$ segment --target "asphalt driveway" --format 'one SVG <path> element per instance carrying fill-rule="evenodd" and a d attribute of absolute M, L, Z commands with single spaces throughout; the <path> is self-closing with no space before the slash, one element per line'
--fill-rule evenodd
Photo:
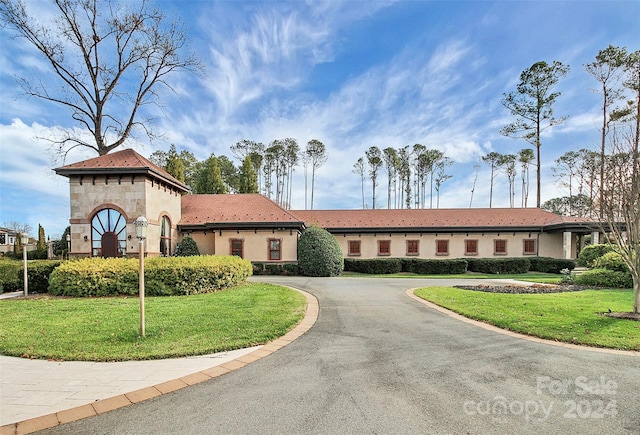
<path fill-rule="evenodd" d="M 209 433 L 232 434 L 393 434 L 594 433 L 640 433 L 640 358 L 559 347 L 515 338 L 486 330 L 445 315 L 407 297 L 406 288 L 452 283 L 443 280 L 274 277 L 255 277 L 259 280 L 288 285 L 310 292 L 318 298 L 320 306 L 318 321 L 308 333 L 274 354 L 224 376 L 166 395 L 95 417 L 56 427 L 45 432 L 60 434 L 198 434 Z"/>

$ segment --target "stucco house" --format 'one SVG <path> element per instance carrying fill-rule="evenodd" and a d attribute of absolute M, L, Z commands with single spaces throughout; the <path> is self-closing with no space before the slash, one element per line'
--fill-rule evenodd
<path fill-rule="evenodd" d="M 13 251 L 15 242 L 18 235 L 17 232 L 11 229 L 0 227 L 0 253 L 3 253 Z"/>
<path fill-rule="evenodd" d="M 149 256 L 173 255 L 177 246 L 185 235 L 193 236 L 202 254 L 237 255 L 255 262 L 297 262 L 297 239 L 306 226 L 317 225 L 326 229 L 336 237 L 345 257 L 370 258 L 389 256 L 397 257 L 439 258 L 544 256 L 558 258 L 576 258 L 582 237 L 594 231 L 584 219 L 562 217 L 537 208 L 521 208 L 398 210 L 286 210 L 261 194 L 213 195 L 191 195 L 188 187 L 132 149 L 125 150 L 57 168 L 55 173 L 69 178 L 71 198 L 71 257 L 137 255 L 138 248 L 133 221 L 142 214 L 150 221 L 145 250 Z"/>

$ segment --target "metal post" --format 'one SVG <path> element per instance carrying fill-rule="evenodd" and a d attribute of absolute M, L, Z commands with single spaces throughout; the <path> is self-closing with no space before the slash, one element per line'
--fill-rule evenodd
<path fill-rule="evenodd" d="M 27 261 L 27 252 L 26 245 L 23 245 L 23 255 L 24 275 L 24 297 L 28 296 L 28 282 Z"/>
<path fill-rule="evenodd" d="M 144 274 L 144 239 L 139 239 L 139 288 L 140 310 L 140 334 L 143 338 L 145 335 L 145 316 L 144 295 L 145 291 Z"/>

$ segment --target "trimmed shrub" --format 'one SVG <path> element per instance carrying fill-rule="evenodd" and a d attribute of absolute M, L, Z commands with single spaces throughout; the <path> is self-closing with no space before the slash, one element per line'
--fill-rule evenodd
<path fill-rule="evenodd" d="M 467 261 L 464 259 L 431 259 L 409 258 L 402 258 L 402 272 L 416 273 L 422 275 L 455 274 L 464 274 L 467 270 Z"/>
<path fill-rule="evenodd" d="M 598 258 L 602 256 L 608 252 L 614 251 L 614 246 L 610 244 L 596 244 L 586 246 L 582 249 L 578 257 L 578 265 L 583 267 L 587 267 L 589 268 L 593 267 L 593 262 Z"/>
<path fill-rule="evenodd" d="M 182 258 L 163 257 L 147 259 L 145 263 L 145 293 L 150 296 L 171 295 L 183 295 L 212 292 L 239 284 L 251 275 L 251 263 L 236 256 L 200 256 L 196 257 Z M 99 296 L 138 295 L 138 259 L 106 258 L 91 258 L 77 261 L 66 262 L 54 270 L 49 279 L 49 292 L 55 295 L 74 296 Z"/>
<path fill-rule="evenodd" d="M 185 236 L 182 241 L 178 246 L 176 250 L 175 255 L 179 257 L 196 256 L 200 255 L 199 250 L 197 244 L 193 238 L 189 236 Z"/>
<path fill-rule="evenodd" d="M 402 263 L 400 259 L 396 258 L 366 259 L 359 259 L 347 258 L 344 259 L 345 271 L 369 274 L 391 274 L 400 273 L 402 270 Z"/>
<path fill-rule="evenodd" d="M 16 291 L 21 290 L 23 285 L 23 274 L 23 266 L 21 262 L 7 259 L 0 260 L 0 293 Z"/>
<path fill-rule="evenodd" d="M 46 247 L 44 250 L 40 250 L 28 251 L 27 254 L 27 259 L 30 260 L 47 260 L 48 256 L 48 253 Z"/>
<path fill-rule="evenodd" d="M 149 287 L 149 295 L 183 295 L 213 292 L 240 284 L 250 276 L 252 271 L 251 263 L 236 256 L 199 256 L 197 257 L 181 258 L 161 257 L 149 259 L 145 265 L 145 287 Z"/>
<path fill-rule="evenodd" d="M 29 293 L 46 293 L 48 290 L 48 283 L 49 277 L 53 270 L 61 264 L 61 261 L 53 260 L 43 260 L 41 261 L 31 261 L 27 263 L 27 268 Z M 23 291 L 23 262 L 8 260 L 4 260 L 0 262 L 0 292 Z"/>
<path fill-rule="evenodd" d="M 37 261 L 29 262 L 27 267 L 28 279 L 28 285 L 29 293 L 44 293 L 48 292 L 50 274 L 63 263 L 62 261 L 56 260 L 43 260 L 41 261 Z"/>
<path fill-rule="evenodd" d="M 563 259 L 558 259 L 547 257 L 533 257 L 529 258 L 531 265 L 530 270 L 539 272 L 560 274 L 563 269 L 573 270 L 576 265 L 573 260 Z"/>
<path fill-rule="evenodd" d="M 298 241 L 298 269 L 301 274 L 306 276 L 325 277 L 338 276 L 344 269 L 344 260 L 341 249 L 336 239 L 328 231 L 316 226 L 311 226 L 303 231 Z"/>
<path fill-rule="evenodd" d="M 629 268 L 624 262 L 621 255 L 619 253 L 611 251 L 606 253 L 602 256 L 598 258 L 593 261 L 593 268 L 607 269 L 609 270 L 623 272 L 629 272 Z"/>
<path fill-rule="evenodd" d="M 613 288 L 620 288 L 624 289 L 633 288 L 633 280 L 629 272 L 623 272 L 605 269 L 592 269 L 575 276 L 574 281 L 577 285 Z"/>
<path fill-rule="evenodd" d="M 467 259 L 468 265 L 468 270 L 472 272 L 492 274 L 517 274 L 529 272 L 531 265 L 529 258 L 471 258 Z"/>

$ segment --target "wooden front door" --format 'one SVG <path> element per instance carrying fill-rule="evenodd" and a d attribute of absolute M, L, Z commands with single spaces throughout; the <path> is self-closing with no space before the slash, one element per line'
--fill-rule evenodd
<path fill-rule="evenodd" d="M 101 240 L 102 252 L 102 257 L 118 257 L 118 242 L 117 235 L 113 232 L 105 232 L 102 236 Z"/>

